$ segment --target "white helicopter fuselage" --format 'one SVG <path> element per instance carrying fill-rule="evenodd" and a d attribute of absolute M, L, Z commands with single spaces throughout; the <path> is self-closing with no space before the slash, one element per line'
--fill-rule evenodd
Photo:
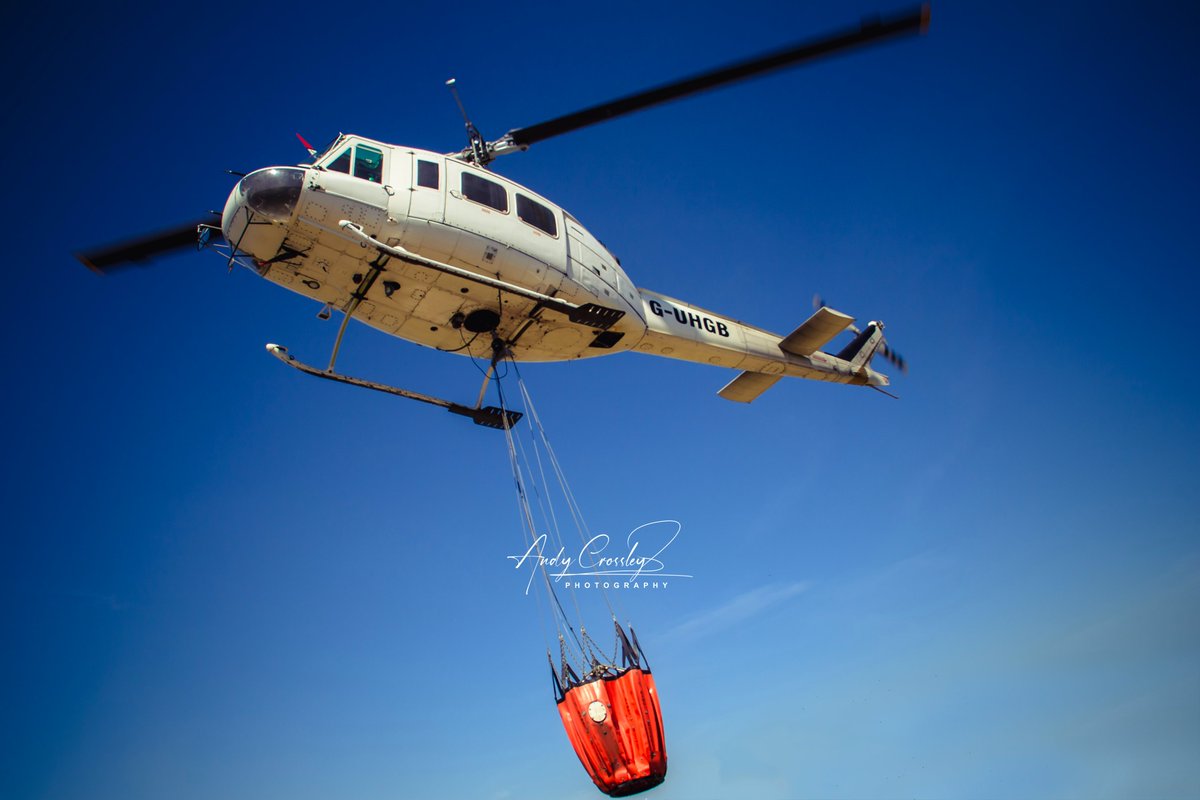
<path fill-rule="evenodd" d="M 248 255 L 260 276 L 334 308 L 351 311 L 354 318 L 385 332 L 438 350 L 490 358 L 493 339 L 503 341 L 514 359 L 532 361 L 570 360 L 629 350 L 744 370 L 740 391 L 727 386 L 722 396 L 748 402 L 784 375 L 844 383 L 887 386 L 887 378 L 868 367 L 871 351 L 858 363 L 821 352 L 818 348 L 850 325 L 850 318 L 832 311 L 783 337 L 635 286 L 606 247 L 566 211 L 525 187 L 458 157 L 343 135 L 310 165 L 259 170 L 244 177 L 229 195 L 222 218 L 222 232 L 235 251 Z M 536 297 L 578 305 L 593 304 L 622 314 L 608 327 L 580 324 Z M 406 262 L 387 253 L 415 256 Z"/>

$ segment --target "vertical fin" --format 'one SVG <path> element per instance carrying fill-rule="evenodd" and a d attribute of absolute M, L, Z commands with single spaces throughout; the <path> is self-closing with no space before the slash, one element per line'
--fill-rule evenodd
<path fill-rule="evenodd" d="M 870 322 L 836 357 L 849 362 L 852 370 L 857 371 L 867 365 L 879 346 L 883 339 L 882 326 L 876 322 Z"/>

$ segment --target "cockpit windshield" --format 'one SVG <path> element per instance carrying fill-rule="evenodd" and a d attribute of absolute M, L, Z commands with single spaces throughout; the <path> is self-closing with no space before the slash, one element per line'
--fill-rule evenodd
<path fill-rule="evenodd" d="M 313 157 L 312 163 L 315 164 L 323 160 L 330 152 L 337 145 L 343 140 L 344 136 L 340 134 L 330 141 L 319 151 Z"/>
<path fill-rule="evenodd" d="M 327 169 L 348 174 L 350 173 L 351 157 L 353 148 L 347 147 L 339 156 L 327 165 Z"/>
<path fill-rule="evenodd" d="M 347 145 L 343 148 L 334 148 L 332 152 L 337 152 L 336 156 L 329 160 L 329 153 L 324 157 L 325 161 L 324 166 L 326 170 L 344 173 L 375 183 L 382 183 L 384 154 L 382 150 L 362 143 Z"/>

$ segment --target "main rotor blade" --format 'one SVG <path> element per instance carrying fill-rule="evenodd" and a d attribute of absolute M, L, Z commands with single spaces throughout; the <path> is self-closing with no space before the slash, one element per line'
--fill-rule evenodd
<path fill-rule="evenodd" d="M 84 265 L 98 274 L 104 274 L 115 269 L 130 265 L 140 264 L 159 256 L 197 244 L 199 226 L 211 224 L 211 218 L 205 218 L 158 233 L 110 246 L 100 250 L 74 254 Z"/>
<path fill-rule="evenodd" d="M 924 32 L 928 25 L 930 7 L 926 4 L 916 10 L 887 20 L 878 17 L 865 20 L 856 28 L 801 43 L 751 59 L 604 103 L 541 123 L 510 131 L 505 138 L 521 148 L 546 139 L 626 114 L 758 75 L 906 33 Z"/>

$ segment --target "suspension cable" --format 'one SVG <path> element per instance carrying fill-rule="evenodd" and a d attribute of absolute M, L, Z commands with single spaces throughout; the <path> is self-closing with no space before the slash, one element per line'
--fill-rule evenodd
<path fill-rule="evenodd" d="M 586 660 L 586 647 L 568 617 L 554 588 L 546 564 L 545 550 L 541 544 L 525 484 L 525 480 L 518 453 L 519 445 L 514 436 L 512 427 L 505 427 L 505 435 L 523 526 L 530 549 L 536 551 L 538 561 L 537 568 L 543 585 L 551 602 L 550 608 L 561 641 L 563 637 L 563 628 L 570 634 L 570 641 L 582 658 Z M 497 380 L 497 390 L 502 410 L 507 412 L 508 406 L 502 387 Z M 576 605 L 577 618 L 580 618 L 578 606 Z"/>
<path fill-rule="evenodd" d="M 530 427 L 536 430 L 563 495 L 579 536 L 581 545 L 585 547 L 593 539 L 581 509 L 569 484 L 543 426 L 539 415 L 518 367 L 514 361 L 513 368 L 516 375 L 523 402 L 530 416 Z M 615 621 L 617 617 L 608 590 L 600 586 L 600 593 L 611 616 Z M 541 478 L 546 485 L 544 470 Z"/>

